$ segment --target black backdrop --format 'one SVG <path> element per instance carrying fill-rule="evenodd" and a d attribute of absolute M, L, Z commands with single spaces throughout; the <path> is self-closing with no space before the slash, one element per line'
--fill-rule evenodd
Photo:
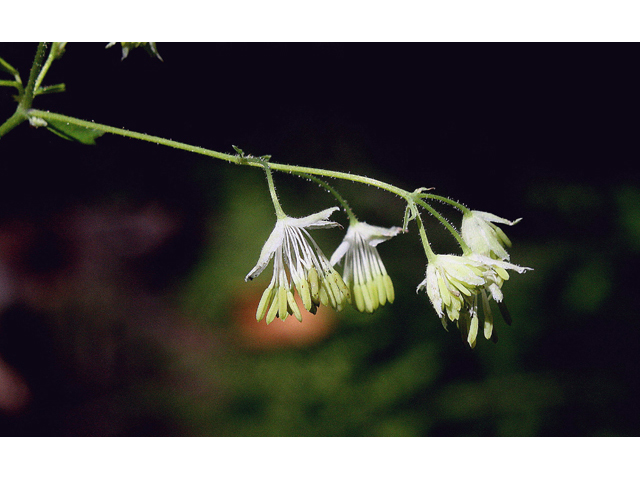
<path fill-rule="evenodd" d="M 562 386 L 562 400 L 528 435 L 637 435 L 637 310 L 634 305 L 639 265 L 637 229 L 639 81 L 634 44 L 318 44 L 314 43 L 268 44 L 157 44 L 163 62 L 136 49 L 122 62 L 119 47 L 70 43 L 63 58 L 54 64 L 46 83 L 66 82 L 68 92 L 37 98 L 35 107 L 228 152 L 236 145 L 255 155 L 271 154 L 275 161 L 369 173 L 408 189 L 428 185 L 473 207 L 509 218 L 525 217 L 516 234 L 524 254 L 513 253 L 518 262 L 532 261 L 540 273 L 522 322 L 536 325 L 519 360 L 524 371 L 552 371 Z M 70 427 L 63 422 L 37 423 L 51 407 L 51 390 L 60 398 L 55 404 L 86 402 L 105 385 L 87 387 L 47 361 L 49 337 L 35 334 L 48 315 L 57 275 L 83 256 L 64 219 L 75 206 L 118 201 L 131 209 L 157 202 L 177 218 L 177 233 L 150 254 L 120 253 L 152 293 L 171 288 L 195 267 L 206 244 L 206 218 L 217 212 L 223 163 L 127 139 L 104 136 L 95 148 L 63 141 L 44 130 L 22 125 L 1 140 L 0 207 L 6 238 L 17 238 L 5 258 L 21 276 L 30 278 L 50 295 L 36 301 L 7 287 L 3 318 L 2 356 L 24 374 L 41 406 L 5 420 L 7 434 L 101 434 L 186 432 L 151 420 L 130 428 Z M 26 82 L 35 44 L 1 44 L 0 55 L 19 69 Z M 500 434 L 496 429 L 446 425 L 420 434 Z M 15 108 L 8 88 L 1 89 L 0 112 L 6 119 Z M 24 237 L 14 232 L 22 220 L 32 227 L 27 247 L 15 247 Z M 338 145 L 358 145 L 352 156 Z M 59 378 L 66 378 L 64 390 L 51 385 Z M 598 300 L 581 307 L 580 295 Z M 135 229 L 123 241 L 141 236 Z"/>

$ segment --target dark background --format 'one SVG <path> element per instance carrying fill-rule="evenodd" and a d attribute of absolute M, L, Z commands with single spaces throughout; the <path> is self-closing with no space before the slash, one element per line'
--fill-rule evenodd
<path fill-rule="evenodd" d="M 638 314 L 635 305 L 640 265 L 640 190 L 637 179 L 639 80 L 632 44 L 157 44 L 163 62 L 138 48 L 122 61 L 120 46 L 70 43 L 44 83 L 65 82 L 68 92 L 35 98 L 35 107 L 231 153 L 233 144 L 254 155 L 271 154 L 274 161 L 370 175 L 409 190 L 424 186 L 478 209 L 523 222 L 505 229 L 513 241 L 512 261 L 535 270 L 511 278 L 503 289 L 515 323 L 510 327 L 498 321 L 498 345 L 482 340 L 472 352 L 455 331 L 444 331 L 425 294 L 415 295 L 415 287 L 423 280 L 426 262 L 415 231 L 378 247 L 396 286 L 396 302 L 371 315 L 323 312 L 298 324 L 293 318 L 267 326 L 251 318 L 271 269 L 249 285 L 242 280 L 255 262 L 274 222 L 262 172 L 143 142 L 106 135 L 93 146 L 78 145 L 24 124 L 1 139 L 0 206 L 1 287 L 0 355 L 3 360 L 0 430 L 4 435 L 376 435 L 628 436 L 638 434 Z M 387 226 L 402 224 L 403 204 L 393 195 L 347 182 L 333 182 L 365 222 Z M 332 197 L 299 178 L 275 175 L 285 212 L 300 217 L 333 205 Z M 0 56 L 20 70 L 25 84 L 36 44 L 0 44 Z M 424 216 L 433 246 L 440 253 L 455 252 L 455 245 L 432 217 Z M 0 114 L 7 119 L 15 109 L 11 88 L 1 89 Z M 342 232 L 329 231 L 318 236 L 327 256 L 338 245 Z M 455 223 L 456 212 L 436 204 Z"/>

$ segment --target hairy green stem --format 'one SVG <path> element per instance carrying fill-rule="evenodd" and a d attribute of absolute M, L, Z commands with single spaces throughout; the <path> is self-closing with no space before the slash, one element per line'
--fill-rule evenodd
<path fill-rule="evenodd" d="M 428 262 L 432 262 L 436 257 L 436 255 L 431 248 L 426 233 L 420 214 L 417 207 L 415 203 L 411 203 L 410 207 L 413 213 L 413 215 L 418 226 L 419 233 Z"/>
<path fill-rule="evenodd" d="M 423 194 L 422 197 L 425 198 L 437 200 L 442 202 L 447 203 L 453 206 L 465 214 L 470 214 L 470 209 L 460 203 L 453 200 L 449 198 L 434 194 Z"/>
<path fill-rule="evenodd" d="M 30 71 L 29 79 L 23 95 L 21 99 L 20 104 L 25 111 L 31 107 L 35 93 L 36 82 L 43 68 L 47 47 L 47 42 L 40 42 Z"/>
<path fill-rule="evenodd" d="M 141 133 L 97 123 L 79 119 L 65 115 L 34 109 L 28 111 L 29 116 L 50 120 L 64 122 L 88 129 L 103 131 L 103 132 L 162 145 L 194 153 L 212 157 L 238 164 L 245 163 L 255 166 L 262 166 L 262 162 L 246 160 L 236 155 L 226 154 L 176 141 L 171 140 L 156 136 Z"/>
<path fill-rule="evenodd" d="M 0 69 L 4 70 L 5 71 L 14 77 L 15 81 L 19 83 L 21 86 L 22 82 L 19 73 L 16 69 L 2 58 L 0 56 Z"/>
<path fill-rule="evenodd" d="M 269 190 L 274 207 L 276 212 L 276 216 L 279 220 L 283 219 L 287 216 L 283 210 L 279 201 L 272 176 L 271 169 L 266 161 L 263 166 L 266 174 L 268 185 Z"/>
<path fill-rule="evenodd" d="M 12 87 L 19 88 L 20 85 L 21 84 L 14 80 L 0 80 L 0 86 L 8 86 Z"/>
<path fill-rule="evenodd" d="M 35 89 L 36 81 L 43 67 L 43 63 L 47 48 L 47 44 L 41 41 L 38 46 L 30 72 L 29 79 L 26 87 L 21 93 L 19 103 L 16 110 L 13 115 L 0 126 L 0 138 L 17 126 L 28 119 L 28 110 L 31 106 L 35 93 Z"/>
<path fill-rule="evenodd" d="M 317 178 L 315 176 L 302 173 L 300 176 L 308 179 L 316 183 L 322 187 L 328 190 L 338 201 L 343 207 L 349 218 L 351 226 L 358 222 L 357 218 L 346 200 L 331 186 L 326 182 Z"/>
<path fill-rule="evenodd" d="M 426 202 L 420 199 L 416 199 L 415 202 L 427 210 L 440 222 L 446 227 L 459 244 L 464 254 L 472 253 L 470 249 L 460 235 L 453 225 L 438 212 L 430 205 Z"/>
<path fill-rule="evenodd" d="M 85 128 L 95 130 L 162 145 L 227 161 L 236 164 L 242 164 L 257 167 L 264 167 L 264 161 L 249 157 L 227 154 L 159 137 L 79 119 L 65 115 L 34 109 L 28 111 L 29 116 L 49 120 L 64 122 Z M 296 174 L 303 174 L 330 177 L 358 182 L 386 190 L 405 199 L 411 198 L 411 193 L 403 189 L 381 181 L 364 176 L 323 169 L 290 165 L 268 162 L 268 166 L 273 170 Z"/>
<path fill-rule="evenodd" d="M 0 139 L 6 134 L 12 130 L 23 122 L 28 118 L 25 112 L 19 107 L 13 114 L 13 115 L 6 120 L 0 127 Z"/>
<path fill-rule="evenodd" d="M 38 94 L 38 90 L 40 87 L 50 67 L 58 54 L 58 43 L 54 43 L 51 48 L 48 56 L 45 62 L 39 72 L 34 84 L 33 88 L 34 96 Z"/>

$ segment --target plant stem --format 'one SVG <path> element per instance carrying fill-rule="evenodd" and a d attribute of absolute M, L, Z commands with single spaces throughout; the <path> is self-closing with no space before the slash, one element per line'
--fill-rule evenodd
<path fill-rule="evenodd" d="M 57 44 L 54 43 L 45 62 L 40 70 L 36 79 L 33 87 L 34 95 L 35 96 L 43 81 L 45 76 L 56 57 L 58 53 Z"/>
<path fill-rule="evenodd" d="M 2 58 L 0 56 L 0 69 L 1 69 L 12 75 L 16 81 L 20 84 L 22 84 L 22 82 L 18 71 L 12 66 Z"/>
<path fill-rule="evenodd" d="M 36 82 L 43 68 L 43 62 L 46 54 L 47 46 L 47 42 L 42 42 L 38 44 L 37 51 L 31 68 L 28 82 L 23 95 L 21 99 L 20 104 L 25 111 L 31 107 L 35 93 Z"/>
<path fill-rule="evenodd" d="M 351 226 L 358 222 L 357 218 L 346 200 L 331 186 L 327 182 L 323 181 L 312 175 L 301 173 L 300 176 L 308 179 L 316 183 L 322 187 L 328 190 L 338 201 L 343 207 L 349 218 Z"/>
<path fill-rule="evenodd" d="M 68 116 L 46 111 L 32 109 L 28 112 L 30 116 L 44 119 L 65 122 L 89 129 L 102 131 L 108 133 L 162 145 L 194 153 L 212 157 L 238 164 L 245 163 L 241 158 L 236 155 L 226 154 L 176 141 L 171 140 L 156 136 L 141 133 L 75 118 Z M 262 166 L 262 163 L 247 160 L 246 163 L 254 166 Z"/>
<path fill-rule="evenodd" d="M 434 194 L 423 194 L 422 197 L 427 198 L 433 199 L 447 203 L 453 206 L 465 214 L 470 213 L 470 209 L 460 203 L 453 200 L 449 198 L 441 196 Z"/>
<path fill-rule="evenodd" d="M 13 80 L 0 80 L 0 86 L 8 86 L 12 87 L 19 88 L 20 84 L 17 81 Z"/>
<path fill-rule="evenodd" d="M 459 244 L 465 254 L 471 253 L 471 251 L 458 232 L 451 224 L 447 219 L 446 219 L 438 212 L 431 206 L 426 202 L 420 199 L 416 199 L 415 202 L 426 209 L 439 221 L 446 227 Z"/>
<path fill-rule="evenodd" d="M 415 203 L 409 204 L 413 212 L 416 222 L 418 226 L 420 236 L 427 259 L 428 262 L 432 262 L 436 257 L 436 255 L 431 248 L 429 241 L 427 237 L 425 229 L 418 210 Z"/>
<path fill-rule="evenodd" d="M 29 80 L 25 89 L 21 93 L 19 103 L 16 110 L 13 115 L 0 126 L 0 138 L 28 119 L 28 115 L 27 111 L 30 109 L 35 93 L 36 80 L 43 67 L 43 60 L 46 54 L 47 44 L 41 41 L 38 46 L 30 72 Z"/>
<path fill-rule="evenodd" d="M 236 155 L 232 155 L 167 139 L 161 137 L 150 135 L 79 119 L 65 115 L 34 109 L 28 111 L 29 116 L 50 120 L 65 122 L 89 129 L 98 130 L 108 133 L 145 141 L 220 159 L 233 163 L 264 168 L 264 162 L 250 157 L 243 157 Z M 329 177 L 357 182 L 380 188 L 388 191 L 406 199 L 410 198 L 411 193 L 403 189 L 381 181 L 364 176 L 323 169 L 290 165 L 268 162 L 267 165 L 273 170 L 296 174 L 304 174 Z"/>
<path fill-rule="evenodd" d="M 0 139 L 6 134 L 19 125 L 27 119 L 25 112 L 19 108 L 13 113 L 13 115 L 6 120 L 0 127 Z"/>
<path fill-rule="evenodd" d="M 276 192 L 271 170 L 267 162 L 264 162 L 263 166 L 266 174 L 268 185 L 269 190 L 271 197 L 276 213 L 277 220 L 283 219 L 287 216 L 283 210 L 280 203 Z"/>

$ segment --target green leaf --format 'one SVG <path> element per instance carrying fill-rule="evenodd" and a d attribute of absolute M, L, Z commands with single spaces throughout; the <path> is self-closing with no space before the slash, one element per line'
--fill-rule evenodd
<path fill-rule="evenodd" d="M 65 122 L 54 120 L 47 120 L 47 128 L 54 133 L 67 140 L 76 141 L 88 145 L 95 145 L 95 140 L 104 134 L 105 132 L 98 130 L 85 128 Z"/>

